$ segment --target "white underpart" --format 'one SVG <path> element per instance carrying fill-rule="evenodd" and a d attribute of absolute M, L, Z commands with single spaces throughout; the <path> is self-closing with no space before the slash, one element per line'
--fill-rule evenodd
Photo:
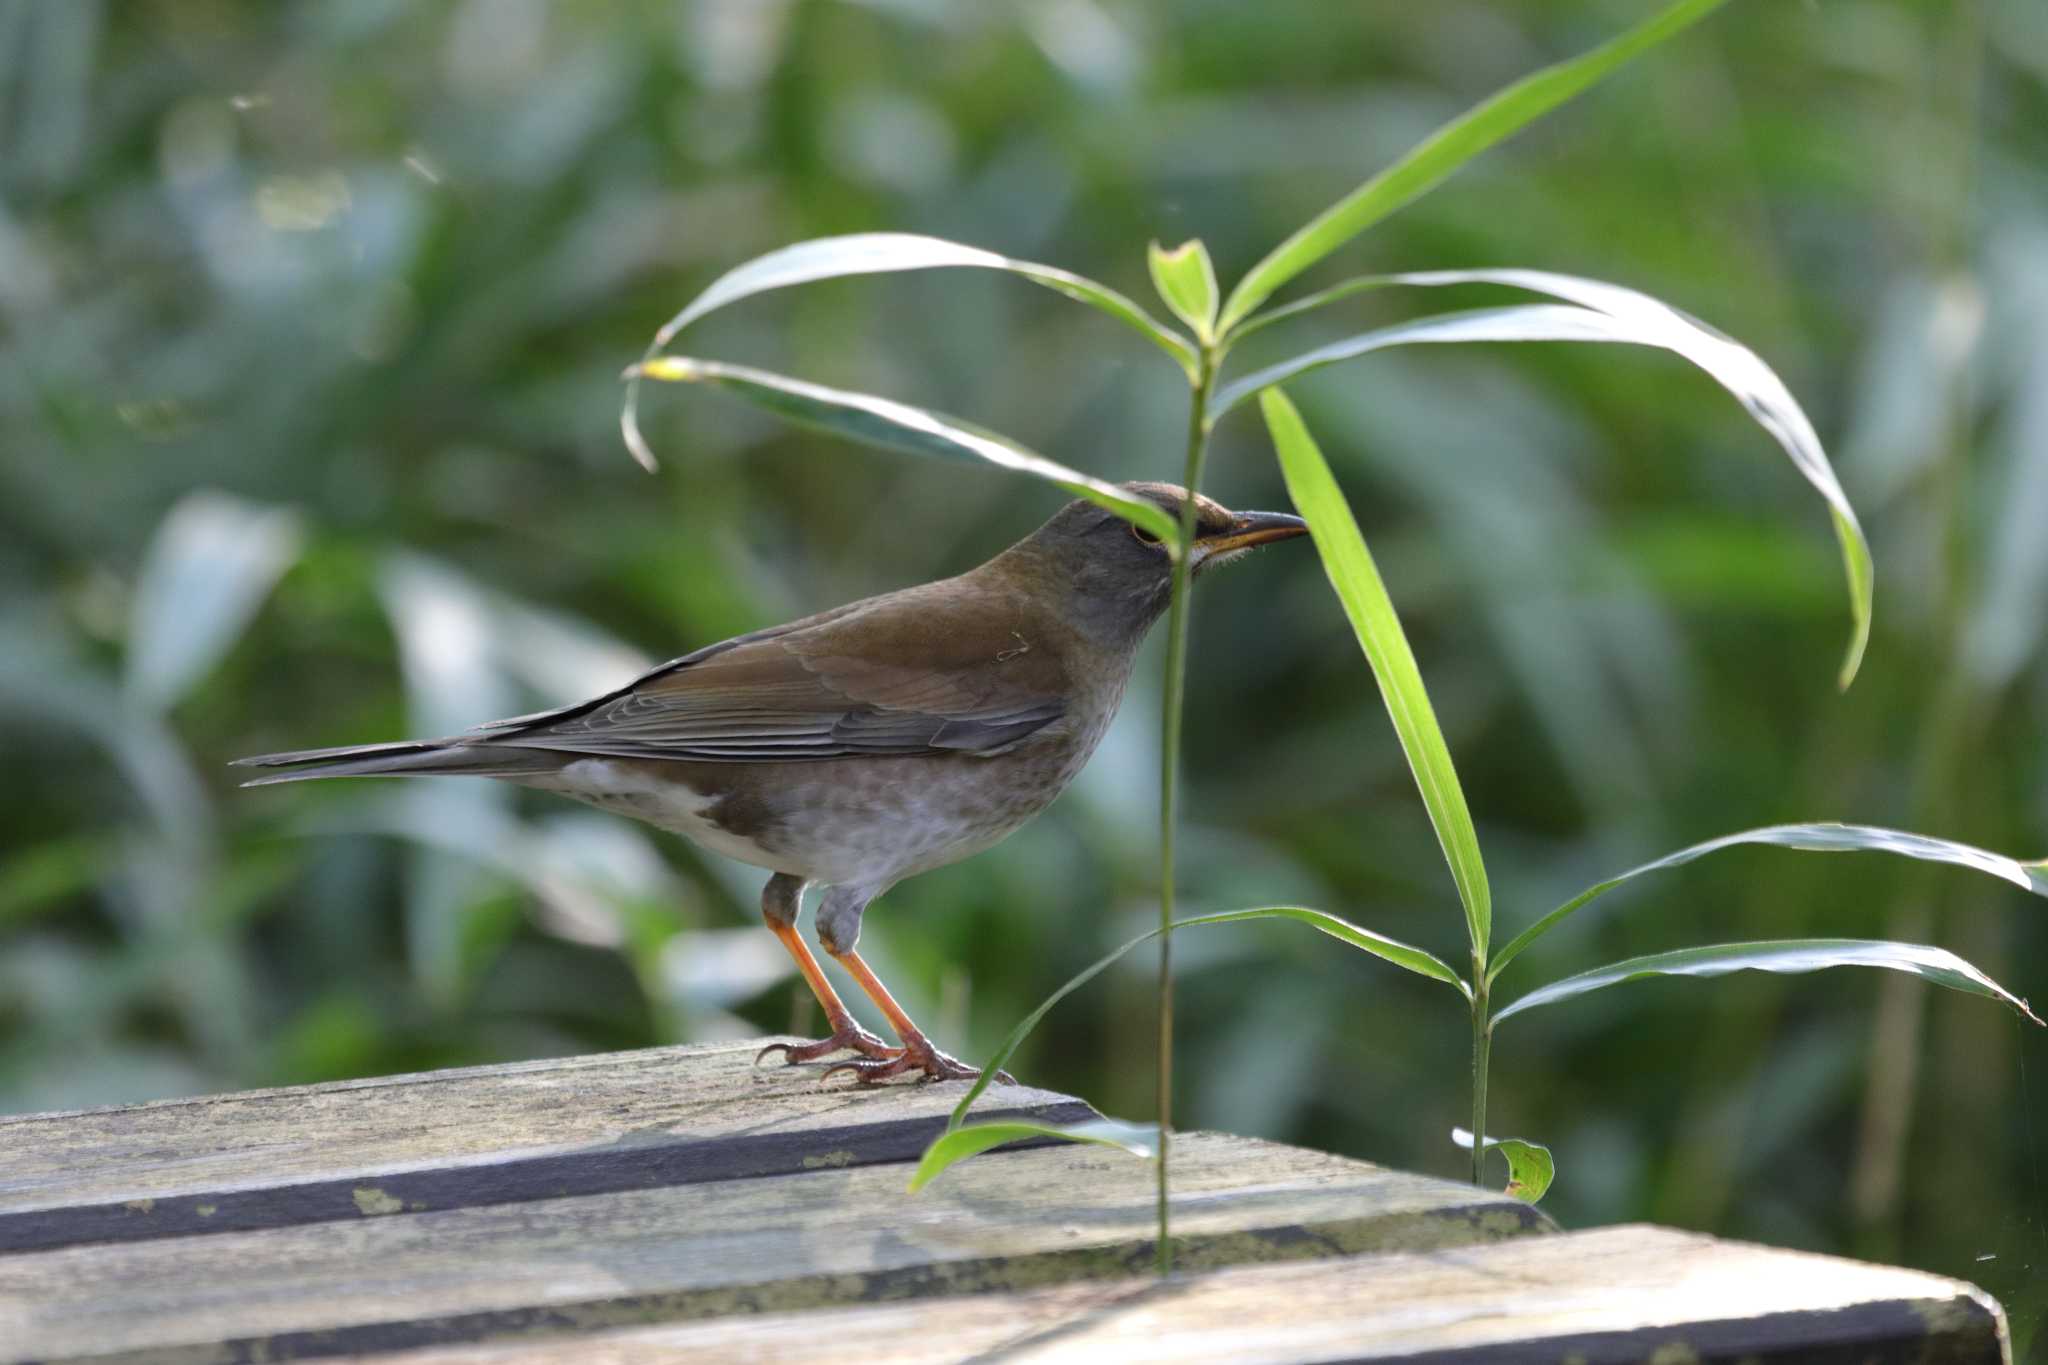
<path fill-rule="evenodd" d="M 678 780 L 657 780 L 601 757 L 578 759 L 533 785 L 586 801 L 598 808 L 626 815 L 686 837 L 712 851 L 758 866 L 782 870 L 775 859 L 750 840 L 732 833 L 710 820 L 706 813 L 718 799 L 701 795 Z"/>

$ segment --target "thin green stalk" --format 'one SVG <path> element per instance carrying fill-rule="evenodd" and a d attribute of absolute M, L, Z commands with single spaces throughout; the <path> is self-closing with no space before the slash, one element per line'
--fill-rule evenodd
<path fill-rule="evenodd" d="M 1476 1185 L 1485 1185 L 1485 1164 L 1486 1108 L 1491 1036 L 1487 985 L 1483 972 L 1475 976 L 1478 985 L 1472 1004 L 1473 1043 L 1472 1048 L 1472 1182 Z"/>
<path fill-rule="evenodd" d="M 1172 1089 L 1173 994 L 1171 931 L 1174 909 L 1177 793 L 1186 665 L 1190 566 L 1188 550 L 1194 539 L 1196 508 L 1192 495 L 1183 504 L 1172 575 L 1162 722 L 1161 773 L 1161 867 L 1159 965 L 1157 1216 L 1157 1269 L 1163 1277 L 1172 1269 L 1168 1176 Z M 1197 490 L 1206 454 L 1208 427 L 1206 415 L 1219 360 L 1215 347 L 1202 348 L 1188 426 L 1184 484 L 1191 495 Z"/>

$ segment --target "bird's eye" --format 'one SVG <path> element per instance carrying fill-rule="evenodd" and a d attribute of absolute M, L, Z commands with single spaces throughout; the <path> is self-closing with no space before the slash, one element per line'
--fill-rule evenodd
<path fill-rule="evenodd" d="M 1157 546 L 1160 542 L 1160 538 L 1136 523 L 1132 523 L 1130 528 L 1134 536 L 1140 543 L 1150 546 Z"/>

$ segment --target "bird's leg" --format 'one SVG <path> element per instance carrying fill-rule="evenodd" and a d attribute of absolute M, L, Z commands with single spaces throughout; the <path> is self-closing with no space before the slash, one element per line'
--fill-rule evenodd
<path fill-rule="evenodd" d="M 841 896 L 837 887 L 820 907 L 818 921 L 821 943 L 883 1013 L 904 1046 L 892 1057 L 838 1063 L 826 1069 L 821 1080 L 844 1071 L 851 1072 L 861 1084 L 872 1084 L 915 1072 L 933 1080 L 973 1080 L 982 1072 L 938 1050 L 909 1017 L 853 947 L 858 937 L 860 915 L 868 897 Z M 1008 1084 L 1016 1083 L 1006 1072 L 997 1072 L 997 1079 Z"/>
<path fill-rule="evenodd" d="M 796 962 L 803 977 L 824 1010 L 832 1034 L 825 1039 L 805 1044 L 770 1044 L 755 1056 L 756 1065 L 773 1053 L 780 1053 L 788 1064 L 807 1063 L 840 1052 L 853 1051 L 872 1062 L 885 1063 L 895 1059 L 902 1053 L 863 1027 L 850 1014 L 794 927 L 804 885 L 800 879 L 779 873 L 772 877 L 763 892 L 763 918 Z"/>

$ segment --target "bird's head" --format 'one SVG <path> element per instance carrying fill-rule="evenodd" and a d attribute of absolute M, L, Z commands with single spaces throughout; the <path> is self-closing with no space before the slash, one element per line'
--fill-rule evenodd
<path fill-rule="evenodd" d="M 992 564 L 1048 580 L 1047 586 L 1060 593 L 1074 622 L 1105 634 L 1142 636 L 1164 610 L 1170 595 L 1172 561 L 1167 546 L 1152 534 L 1093 502 L 1077 499 Z M 1306 523 L 1289 513 L 1234 512 L 1202 494 L 1195 494 L 1195 537 L 1190 560 L 1193 575 L 1238 558 L 1260 545 L 1305 534 Z M 1122 487 L 1157 504 L 1178 521 L 1190 494 L 1176 484 L 1135 481 Z"/>

